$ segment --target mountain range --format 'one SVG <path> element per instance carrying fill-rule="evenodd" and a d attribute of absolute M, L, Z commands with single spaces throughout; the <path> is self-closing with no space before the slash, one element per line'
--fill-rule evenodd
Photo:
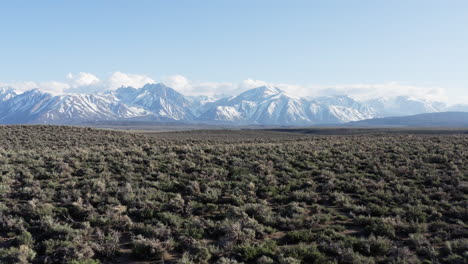
<path fill-rule="evenodd" d="M 303 97 L 290 94 L 275 87 L 263 86 L 251 89 L 235 96 L 217 99 L 204 96 L 186 96 L 163 84 L 146 84 L 143 88 L 123 87 L 119 89 L 98 94 L 76 94 L 54 95 L 35 89 L 20 93 L 10 88 L 0 88 L 0 124 L 78 124 L 97 121 L 145 121 L 245 125 L 300 126 L 338 124 L 375 118 L 421 114 L 426 113 L 450 111 L 468 111 L 468 105 L 458 105 L 449 107 L 443 103 L 405 97 L 381 98 L 365 101 L 358 101 L 346 96 L 335 96 Z"/>

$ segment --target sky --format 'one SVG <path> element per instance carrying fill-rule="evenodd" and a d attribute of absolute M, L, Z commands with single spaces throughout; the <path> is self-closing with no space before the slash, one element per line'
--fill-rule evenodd
<path fill-rule="evenodd" d="M 280 0 L 126 0 L 82 0 L 78 1 L 48 0 L 21 0 L 5 1 L 0 6 L 0 85 L 14 87 L 20 90 L 36 87 L 53 92 L 92 92 L 129 85 L 140 86 L 147 82 L 163 82 L 187 94 L 210 94 L 235 93 L 260 84 L 276 85 L 298 95 L 338 94 L 343 93 L 363 97 L 399 94 L 448 101 L 454 103 L 468 103 L 468 1 L 464 0 Z"/>

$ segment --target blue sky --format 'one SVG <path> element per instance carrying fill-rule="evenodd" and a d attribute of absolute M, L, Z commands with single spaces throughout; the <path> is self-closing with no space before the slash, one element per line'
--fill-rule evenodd
<path fill-rule="evenodd" d="M 75 78 L 81 73 L 90 73 L 102 82 L 112 77 L 115 72 L 131 74 L 129 78 L 145 76 L 155 81 L 166 81 L 187 90 L 204 90 L 204 84 L 221 89 L 235 82 L 239 88 L 245 80 L 302 87 L 293 91 L 302 92 L 320 87 L 374 87 L 385 93 L 394 86 L 396 90 L 414 89 L 418 93 L 432 93 L 436 96 L 446 95 L 452 100 L 468 99 L 468 0 L 391 0 L 320 0 L 314 1 L 290 0 L 286 1 L 264 0 L 224 0 L 182 1 L 134 0 L 26 1 L 2 1 L 0 9 L 0 83 L 7 84 L 29 81 L 46 85 L 55 82 L 71 84 L 74 80 L 66 77 L 69 72 Z"/>

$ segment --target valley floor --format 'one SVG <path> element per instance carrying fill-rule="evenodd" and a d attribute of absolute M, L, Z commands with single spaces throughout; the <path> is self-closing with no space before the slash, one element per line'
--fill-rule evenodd
<path fill-rule="evenodd" d="M 466 263 L 468 248 L 468 132 L 456 129 L 325 129 L 202 130 L 171 132 L 138 131 L 126 132 L 62 126 L 0 126 L 0 263 L 233 263 Z"/>

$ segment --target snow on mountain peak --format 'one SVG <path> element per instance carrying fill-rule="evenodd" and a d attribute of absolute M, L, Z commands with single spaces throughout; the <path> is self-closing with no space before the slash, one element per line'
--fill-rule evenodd
<path fill-rule="evenodd" d="M 17 93 L 13 88 L 9 87 L 0 87 L 0 102 L 3 101 L 7 100 L 17 95 Z"/>
<path fill-rule="evenodd" d="M 278 88 L 269 86 L 262 86 L 260 87 L 251 89 L 244 92 L 237 96 L 235 97 L 242 98 L 248 100 L 256 100 L 262 98 L 264 98 L 284 92 Z"/>
<path fill-rule="evenodd" d="M 57 96 L 35 89 L 19 94 L 8 88 L 0 88 L 0 123 L 42 123 L 65 124 L 104 120 L 127 120 L 125 119 L 153 121 L 206 122 L 229 122 L 233 124 L 297 125 L 332 124 L 396 115 L 404 115 L 442 111 L 449 108 L 442 103 L 405 97 L 383 98 L 359 102 L 345 95 L 308 98 L 290 94 L 272 86 L 262 86 L 245 91 L 239 95 L 228 98 L 211 98 L 206 96 L 188 97 L 161 83 L 147 84 L 140 88 L 124 87 L 101 94 L 66 94 Z M 456 109 L 466 109 L 460 105 Z"/>

